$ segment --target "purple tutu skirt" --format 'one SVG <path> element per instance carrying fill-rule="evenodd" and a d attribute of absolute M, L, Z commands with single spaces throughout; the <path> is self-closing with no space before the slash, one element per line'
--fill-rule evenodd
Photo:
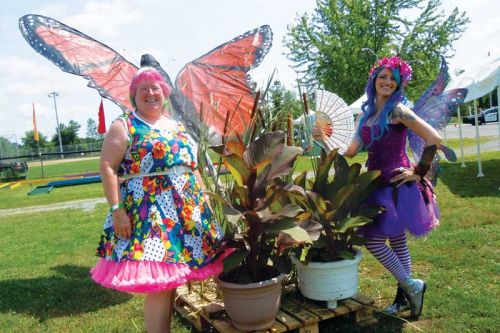
<path fill-rule="evenodd" d="M 375 221 L 362 228 L 362 231 L 365 236 L 378 235 L 382 235 L 390 237 L 403 234 L 406 230 L 414 236 L 424 236 L 439 224 L 439 211 L 431 184 L 427 182 L 423 184 L 419 182 L 413 182 L 402 185 L 398 189 L 391 186 L 384 186 L 374 191 L 367 200 L 367 205 L 380 205 L 385 208 L 385 212 L 378 216 Z"/>

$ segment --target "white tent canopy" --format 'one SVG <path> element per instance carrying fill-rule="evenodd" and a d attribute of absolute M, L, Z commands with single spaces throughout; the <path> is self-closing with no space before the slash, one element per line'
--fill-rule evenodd
<path fill-rule="evenodd" d="M 475 122 L 478 124 L 477 106 L 476 99 L 481 97 L 489 93 L 494 89 L 497 88 L 497 106 L 498 104 L 498 98 L 500 95 L 500 55 L 497 55 L 487 58 L 474 68 L 463 73 L 451 80 L 445 89 L 448 90 L 460 88 L 464 88 L 468 89 L 468 92 L 464 102 L 474 101 Z M 480 155 L 479 127 L 476 125 L 477 156 L 478 162 L 478 173 L 477 177 L 483 177 Z M 463 151 L 461 129 L 461 123 L 459 123 L 459 129 L 461 145 L 462 164 L 463 168 L 465 165 L 463 161 Z M 500 142 L 500 120 L 499 123 L 499 144 Z M 460 107 L 458 110 L 458 115 L 460 118 Z"/>
<path fill-rule="evenodd" d="M 349 106 L 349 107 L 354 115 L 356 115 L 360 113 L 362 113 L 361 105 L 368 99 L 366 93 L 363 95 L 350 105 Z M 406 104 L 408 107 L 413 108 L 414 104 L 410 101 L 409 100 Z"/>
<path fill-rule="evenodd" d="M 464 102 L 468 102 L 484 96 L 500 85 L 500 55 L 493 57 L 489 57 L 475 68 L 469 71 L 466 71 L 450 81 L 445 89 L 446 90 L 461 88 L 467 88 L 468 92 Z"/>
<path fill-rule="evenodd" d="M 366 93 L 364 94 L 349 106 L 354 116 L 362 112 L 361 107 L 364 102 L 367 101 L 367 97 Z"/>
<path fill-rule="evenodd" d="M 299 125 L 303 123 L 306 116 L 303 114 L 295 119 L 294 118 L 293 124 L 295 125 Z M 311 110 L 309 110 L 309 112 L 307 116 L 309 122 L 314 122 L 315 120 L 315 111 Z"/>

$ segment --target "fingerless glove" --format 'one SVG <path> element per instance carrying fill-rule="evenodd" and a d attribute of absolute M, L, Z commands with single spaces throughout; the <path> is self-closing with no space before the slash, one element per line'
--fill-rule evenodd
<path fill-rule="evenodd" d="M 437 149 L 437 145 L 431 145 L 425 147 L 419 162 L 417 166 L 415 167 L 414 172 L 416 174 L 420 176 L 420 177 L 424 177 L 426 175 L 430 168 L 436 154 Z"/>

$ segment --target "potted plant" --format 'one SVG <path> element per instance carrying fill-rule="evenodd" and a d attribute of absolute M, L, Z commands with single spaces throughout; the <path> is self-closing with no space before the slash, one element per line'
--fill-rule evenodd
<path fill-rule="evenodd" d="M 281 131 L 267 132 L 263 131 L 256 137 L 255 120 L 250 128 L 248 138 L 230 141 L 223 140 L 223 144 L 211 148 L 218 155 L 235 180 L 222 194 L 209 193 L 211 199 L 220 204 L 230 227 L 226 235 L 227 247 L 233 252 L 224 259 L 224 272 L 218 277 L 217 281 L 221 288 L 226 310 L 235 327 L 242 330 L 263 330 L 272 326 L 279 308 L 283 275 L 291 270 L 289 258 L 279 251 L 277 239 L 280 234 L 285 234 L 296 243 L 311 243 L 310 235 L 294 223 L 307 216 L 303 209 L 292 203 L 282 204 L 276 190 L 280 189 L 279 193 L 283 193 L 284 188 L 276 183 L 279 178 L 290 173 L 298 156 L 302 154 L 302 148 L 285 145 L 286 135 Z M 262 298 L 256 294 L 263 293 Z"/>
<path fill-rule="evenodd" d="M 375 187 L 380 171 L 361 172 L 361 166 L 358 162 L 349 166 L 344 157 L 335 149 L 328 154 L 322 149 L 320 158 L 314 161 L 314 180 L 307 179 L 307 170 L 295 178 L 292 185 L 285 186 L 288 203 L 297 205 L 310 212 L 309 218 L 298 224 L 308 231 L 313 240 L 312 245 L 298 248 L 294 252 L 293 257 L 297 270 L 299 289 L 304 296 L 317 300 L 326 300 L 328 308 L 336 308 L 337 300 L 350 297 L 357 292 L 358 276 L 358 264 L 361 259 L 361 252 L 355 247 L 363 244 L 364 240 L 358 233 L 357 229 L 371 222 L 373 218 L 382 211 L 382 207 L 367 207 L 364 203 L 368 196 Z M 333 165 L 334 172 L 333 177 L 328 176 Z M 287 238 L 283 243 L 294 242 Z"/>

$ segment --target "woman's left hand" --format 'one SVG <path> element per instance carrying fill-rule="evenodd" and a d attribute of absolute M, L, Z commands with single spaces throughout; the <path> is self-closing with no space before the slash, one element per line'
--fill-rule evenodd
<path fill-rule="evenodd" d="M 390 179 L 390 183 L 394 183 L 399 182 L 396 187 L 399 187 L 405 183 L 415 181 L 420 181 L 421 177 L 418 175 L 414 174 L 413 170 L 401 167 L 393 170 L 393 172 L 400 172 L 400 174 L 395 176 L 394 177 Z"/>

